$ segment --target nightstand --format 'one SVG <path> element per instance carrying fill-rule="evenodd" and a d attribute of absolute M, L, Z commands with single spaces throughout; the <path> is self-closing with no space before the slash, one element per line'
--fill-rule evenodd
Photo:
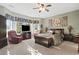
<path fill-rule="evenodd" d="M 64 34 L 64 39 L 63 40 L 67 41 L 71 41 L 72 43 L 73 39 L 73 35 L 71 34 Z"/>

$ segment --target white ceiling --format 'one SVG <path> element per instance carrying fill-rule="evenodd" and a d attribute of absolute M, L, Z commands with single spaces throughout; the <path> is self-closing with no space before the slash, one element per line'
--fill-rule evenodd
<path fill-rule="evenodd" d="M 46 11 L 39 13 L 37 8 L 37 10 L 32 9 L 35 7 L 37 7 L 35 3 L 3 3 L 1 4 L 0 5 L 1 5 L 7 8 L 11 11 L 21 14 L 32 17 L 37 17 L 44 18 L 49 17 L 60 14 L 72 11 L 79 10 L 79 3 L 51 3 L 52 6 L 47 8 L 51 11 L 47 12 Z M 48 4 L 49 4 L 49 3 L 48 2 Z"/>

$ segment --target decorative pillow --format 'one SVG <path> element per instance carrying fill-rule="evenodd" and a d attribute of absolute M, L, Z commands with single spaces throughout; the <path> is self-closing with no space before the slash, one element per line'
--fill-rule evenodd
<path fill-rule="evenodd" d="M 46 31 L 51 34 L 54 32 L 50 30 Z"/>
<path fill-rule="evenodd" d="M 56 30 L 55 33 L 60 34 L 62 32 L 60 30 Z"/>

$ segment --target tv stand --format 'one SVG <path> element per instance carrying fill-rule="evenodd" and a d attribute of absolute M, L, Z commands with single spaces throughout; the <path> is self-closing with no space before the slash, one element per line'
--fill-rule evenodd
<path fill-rule="evenodd" d="M 23 31 L 23 35 L 22 33 L 23 36 L 23 40 L 27 39 L 31 39 L 31 32 L 29 31 Z"/>

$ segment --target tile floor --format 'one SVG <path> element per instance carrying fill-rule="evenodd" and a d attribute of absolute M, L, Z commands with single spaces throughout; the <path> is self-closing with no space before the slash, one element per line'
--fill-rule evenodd
<path fill-rule="evenodd" d="M 71 42 L 65 41 L 59 46 L 53 46 L 49 48 L 43 46 L 35 43 L 34 40 L 35 39 L 27 39 L 29 40 L 25 40 L 18 44 L 10 44 L 7 46 L 1 49 L 0 50 L 0 55 L 77 55 L 78 54 L 77 51 L 77 47 L 78 49 L 77 44 Z"/>

